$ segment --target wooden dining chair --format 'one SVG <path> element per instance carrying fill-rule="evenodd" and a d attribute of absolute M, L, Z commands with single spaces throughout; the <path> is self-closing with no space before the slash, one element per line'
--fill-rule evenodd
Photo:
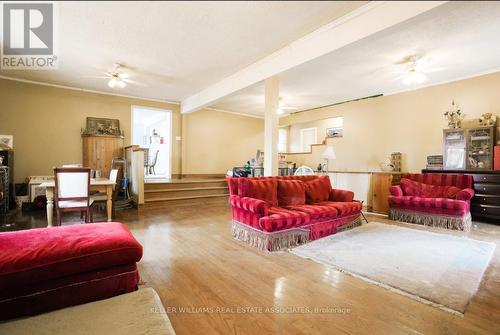
<path fill-rule="evenodd" d="M 57 225 L 61 226 L 62 218 L 62 213 L 67 212 L 85 212 L 85 222 L 91 221 L 91 206 L 93 201 L 90 196 L 90 168 L 82 168 L 67 167 L 63 168 L 54 168 L 55 190 L 54 196 L 57 219 Z"/>
<path fill-rule="evenodd" d="M 101 204 L 106 204 L 107 200 L 107 194 L 102 192 L 97 192 L 99 193 L 91 194 L 91 198 L 93 202 L 93 206 Z M 113 202 L 115 198 L 115 193 L 117 177 L 118 175 L 119 169 L 114 169 L 110 170 L 109 180 L 113 183 L 113 187 L 112 200 Z M 113 206 L 113 212 L 114 210 L 114 204 Z"/>
<path fill-rule="evenodd" d="M 152 159 L 149 165 L 149 174 L 151 174 L 156 175 L 155 168 L 155 166 L 157 162 L 159 151 L 160 150 L 156 150 Z"/>
<path fill-rule="evenodd" d="M 146 175 L 150 174 L 149 173 L 149 150 L 148 148 L 144 148 L 143 150 L 144 154 L 144 170 Z"/>

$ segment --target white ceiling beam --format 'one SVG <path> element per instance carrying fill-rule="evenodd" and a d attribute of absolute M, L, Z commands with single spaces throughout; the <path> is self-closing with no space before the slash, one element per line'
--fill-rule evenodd
<path fill-rule="evenodd" d="M 443 4 L 448 1 L 373 1 L 337 19 L 264 58 L 185 99 L 181 103 L 181 113 L 189 113 L 197 111 L 212 104 L 226 96 L 287 70 L 326 54 L 416 16 Z"/>

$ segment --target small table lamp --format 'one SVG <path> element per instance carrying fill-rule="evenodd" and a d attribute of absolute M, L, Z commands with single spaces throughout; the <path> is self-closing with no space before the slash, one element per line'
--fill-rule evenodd
<path fill-rule="evenodd" d="M 336 159 L 336 155 L 334 150 L 332 146 L 327 146 L 321 155 L 321 157 L 325 159 L 326 161 L 326 167 L 327 173 L 329 170 L 329 160 L 333 160 Z"/>

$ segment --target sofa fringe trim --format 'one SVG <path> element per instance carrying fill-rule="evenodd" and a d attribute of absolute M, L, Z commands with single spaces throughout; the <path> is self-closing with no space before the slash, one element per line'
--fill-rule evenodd
<path fill-rule="evenodd" d="M 340 226 L 337 230 L 337 233 L 340 232 L 352 229 L 362 225 L 362 222 L 361 215 L 358 215 L 351 223 Z"/>
<path fill-rule="evenodd" d="M 295 228 L 274 232 L 264 232 L 235 220 L 232 220 L 232 235 L 235 239 L 246 243 L 263 251 L 272 251 L 270 252 L 286 250 L 298 246 L 308 242 L 311 240 L 309 226 L 304 226 L 299 228 Z M 353 218 L 352 222 L 343 225 L 339 227 L 336 233 L 352 229 L 361 226 L 362 222 L 360 214 L 349 217 L 338 218 L 350 220 L 349 219 Z"/>
<path fill-rule="evenodd" d="M 469 232 L 472 227 L 472 221 L 471 214 L 469 213 L 463 216 L 450 216 L 435 214 L 428 214 L 420 212 L 408 211 L 394 208 L 389 210 L 389 219 L 397 221 L 400 221 L 441 228 L 459 230 Z"/>
<path fill-rule="evenodd" d="M 292 229 L 270 233 L 266 233 L 234 220 L 232 222 L 232 234 L 234 238 L 250 245 L 264 251 L 278 251 L 283 250 L 303 244 L 309 241 L 309 230 L 299 229 Z"/>

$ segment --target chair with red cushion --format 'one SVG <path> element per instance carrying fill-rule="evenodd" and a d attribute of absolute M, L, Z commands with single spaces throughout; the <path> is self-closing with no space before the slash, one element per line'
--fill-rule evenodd
<path fill-rule="evenodd" d="M 389 215 L 390 219 L 406 222 L 457 230 L 470 231 L 472 224 L 470 210 L 470 201 L 474 194 L 472 187 L 472 176 L 468 175 L 446 174 L 409 174 L 400 180 L 400 185 L 392 186 L 390 190 L 391 194 L 388 199 L 390 208 Z"/>

